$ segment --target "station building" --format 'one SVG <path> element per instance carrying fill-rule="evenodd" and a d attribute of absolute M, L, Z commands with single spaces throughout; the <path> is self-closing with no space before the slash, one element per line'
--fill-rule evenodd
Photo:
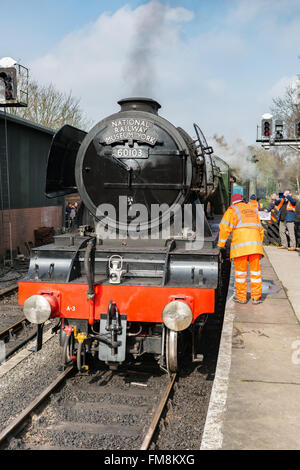
<path fill-rule="evenodd" d="M 34 231 L 41 227 L 53 227 L 55 231 L 62 227 L 65 201 L 64 197 L 49 199 L 44 195 L 45 189 L 46 171 L 48 154 L 54 132 L 54 130 L 4 112 L 0 111 L 0 259 L 9 258 L 11 249 L 14 258 L 18 252 L 27 255 L 26 243 L 32 242 L 34 245 Z"/>

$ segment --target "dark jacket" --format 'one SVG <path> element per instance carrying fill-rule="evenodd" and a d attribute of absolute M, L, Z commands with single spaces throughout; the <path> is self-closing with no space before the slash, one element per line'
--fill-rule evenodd
<path fill-rule="evenodd" d="M 269 213 L 270 212 L 274 209 L 275 205 L 275 203 L 273 202 L 271 203 L 270 203 L 266 209 Z"/>
<path fill-rule="evenodd" d="M 280 221 L 281 210 L 282 205 L 286 202 L 286 209 L 285 222 L 295 222 L 296 218 L 296 214 L 295 209 L 297 201 L 295 198 L 291 198 L 293 197 L 289 195 L 285 197 L 283 196 L 279 198 L 281 199 L 276 200 L 275 203 L 276 206 L 281 206 L 279 209 L 278 216 L 278 221 Z"/>
<path fill-rule="evenodd" d="M 276 207 L 275 202 L 271 202 L 266 209 L 267 212 L 271 212 L 271 217 L 268 223 L 278 223 L 278 211 Z"/>

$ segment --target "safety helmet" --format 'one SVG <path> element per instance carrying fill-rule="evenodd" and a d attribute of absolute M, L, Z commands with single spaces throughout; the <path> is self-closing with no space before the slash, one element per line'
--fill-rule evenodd
<path fill-rule="evenodd" d="M 235 193 L 232 197 L 232 204 L 235 204 L 243 201 L 243 195 L 239 193 Z"/>

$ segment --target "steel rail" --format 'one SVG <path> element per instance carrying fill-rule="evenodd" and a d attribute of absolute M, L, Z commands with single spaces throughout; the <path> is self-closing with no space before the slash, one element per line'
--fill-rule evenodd
<path fill-rule="evenodd" d="M 73 365 L 65 369 L 62 374 L 61 374 L 46 388 L 44 390 L 36 399 L 31 402 L 21 414 L 0 433 L 0 444 L 25 420 L 48 396 L 56 387 L 60 383 L 64 380 L 67 375 L 74 369 Z"/>
<path fill-rule="evenodd" d="M 0 297 L 10 293 L 18 288 L 18 284 L 14 284 L 12 285 L 7 287 L 0 290 Z"/>
<path fill-rule="evenodd" d="M 23 330 L 25 331 L 27 326 L 31 323 L 24 317 L 24 318 L 8 327 L 0 332 L 0 341 L 4 341 L 6 345 L 7 344 L 13 346 L 7 350 L 6 350 L 4 359 L 7 359 L 13 354 L 24 346 L 37 336 L 37 330 L 35 330 L 26 337 L 21 339 L 19 338 L 14 338 L 12 341 L 10 340 L 13 334 Z M 9 338 L 7 342 L 5 342 L 5 338 Z"/>
<path fill-rule="evenodd" d="M 170 380 L 166 388 L 158 406 L 149 428 L 145 436 L 142 444 L 140 450 L 147 450 L 149 447 L 151 443 L 158 424 L 162 414 L 167 402 L 175 381 L 177 374 L 175 373 L 171 375 Z"/>
<path fill-rule="evenodd" d="M 12 324 L 6 328 L 0 331 L 0 339 L 2 339 L 6 336 L 10 335 L 10 332 L 16 330 L 21 329 L 30 324 L 30 323 L 24 316 L 23 318 L 16 322 Z"/>

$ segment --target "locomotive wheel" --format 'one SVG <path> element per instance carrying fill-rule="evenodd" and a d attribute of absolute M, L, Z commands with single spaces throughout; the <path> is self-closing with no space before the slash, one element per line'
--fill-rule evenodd
<path fill-rule="evenodd" d="M 171 330 L 167 329 L 166 334 L 166 363 L 167 369 L 169 373 L 173 373 L 177 372 L 178 368 L 178 352 L 177 348 L 178 344 L 178 332 Z"/>
<path fill-rule="evenodd" d="M 69 365 L 73 360 L 74 343 L 74 339 L 73 334 L 69 335 L 65 335 L 64 339 L 63 337 L 62 352 L 62 364 L 65 366 Z"/>

